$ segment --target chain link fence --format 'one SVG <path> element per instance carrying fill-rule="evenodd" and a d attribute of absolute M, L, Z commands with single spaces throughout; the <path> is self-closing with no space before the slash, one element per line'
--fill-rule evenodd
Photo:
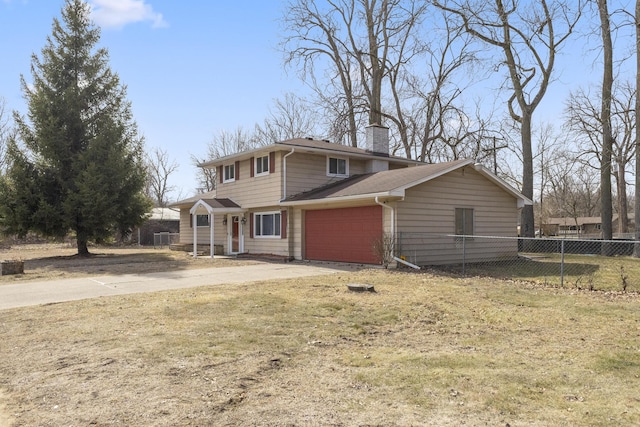
<path fill-rule="evenodd" d="M 640 242 L 629 240 L 588 240 L 557 238 L 523 238 L 509 237 L 442 235 L 422 233 L 398 233 L 396 243 L 396 255 L 402 259 L 416 265 L 468 276 L 488 276 L 497 278 L 533 281 L 552 286 L 596 290 L 640 292 L 640 259 L 633 256 L 636 252 L 640 253 Z"/>
<path fill-rule="evenodd" d="M 163 248 L 164 246 L 168 246 L 179 242 L 179 233 L 163 232 L 154 233 L 154 248 Z"/>

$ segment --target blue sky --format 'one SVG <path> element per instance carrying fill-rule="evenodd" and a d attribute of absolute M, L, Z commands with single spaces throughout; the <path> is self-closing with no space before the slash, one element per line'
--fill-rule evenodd
<path fill-rule="evenodd" d="M 282 64 L 282 55 L 277 49 L 282 11 L 285 0 L 209 0 L 180 2 L 173 0 L 88 0 L 94 11 L 93 19 L 102 29 L 100 45 L 109 49 L 111 69 L 119 74 L 122 82 L 127 85 L 134 116 L 148 148 L 159 147 L 166 150 L 180 168 L 169 180 L 178 189 L 169 198 L 188 197 L 194 193 L 196 185 L 196 170 L 190 160 L 191 155 L 203 155 L 214 135 L 223 130 L 231 131 L 240 126 L 250 131 L 256 123 L 262 123 L 275 99 L 289 92 L 301 93 L 305 88 L 294 73 L 286 74 Z M 2 55 L 0 70 L 0 96 L 6 100 L 8 109 L 27 113 L 20 87 L 20 74 L 30 81 L 31 54 L 39 54 L 51 32 L 53 17 L 59 18 L 64 0 L 0 0 L 0 51 Z M 586 46 L 590 42 L 584 37 L 565 47 L 556 64 L 556 78 L 534 116 L 537 121 L 560 121 L 568 91 L 590 82 L 597 84 L 601 74 L 597 51 L 591 50 Z M 486 99 L 492 102 L 499 98 L 496 81 L 485 86 Z"/>
<path fill-rule="evenodd" d="M 194 193 L 196 172 L 190 160 L 190 154 L 202 155 L 215 133 L 241 126 L 248 130 L 265 118 L 273 100 L 286 92 L 300 90 L 303 85 L 293 76 L 287 76 L 282 65 L 282 56 L 277 50 L 281 2 L 267 1 L 225 1 L 221 0 L 182 2 L 170 0 L 90 0 L 94 12 L 93 19 L 102 29 L 100 45 L 107 48 L 110 54 L 110 66 L 127 86 L 134 116 L 148 148 L 161 146 L 180 165 L 179 170 L 169 178 L 185 198 Z M 5 99 L 8 109 L 27 113 L 20 86 L 20 74 L 30 81 L 31 54 L 39 54 L 51 32 L 53 18 L 59 18 L 64 0 L 0 0 L 0 51 L 2 55 L 0 70 L 0 97 Z"/>

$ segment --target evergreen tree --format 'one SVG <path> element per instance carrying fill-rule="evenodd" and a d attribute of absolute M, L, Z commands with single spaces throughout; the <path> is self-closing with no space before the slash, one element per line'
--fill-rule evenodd
<path fill-rule="evenodd" d="M 76 234 L 78 255 L 88 255 L 87 242 L 99 242 L 119 232 L 124 234 L 143 221 L 145 212 L 152 206 L 143 192 L 146 177 L 143 159 L 143 140 L 138 134 L 126 96 L 126 87 L 120 84 L 119 77 L 108 67 L 108 51 L 97 47 L 101 31 L 90 21 L 90 7 L 83 0 L 66 0 L 62 12 L 62 23 L 54 18 L 52 31 L 40 56 L 32 55 L 32 83 L 28 84 L 22 76 L 22 89 L 28 104 L 28 119 L 14 112 L 19 138 L 8 145 L 9 168 L 7 173 L 0 183 L 0 220 L 4 232 L 21 235 L 31 231 L 47 236 L 60 237 L 72 232 Z"/>

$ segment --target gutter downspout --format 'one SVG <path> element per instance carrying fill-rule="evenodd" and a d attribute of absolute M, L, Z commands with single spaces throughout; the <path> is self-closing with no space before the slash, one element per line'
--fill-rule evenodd
<path fill-rule="evenodd" d="M 394 249 L 395 247 L 396 232 L 395 215 L 395 208 L 392 207 L 384 203 L 379 201 L 379 196 L 375 196 L 375 203 L 383 207 L 391 210 L 391 233 L 393 237 L 394 241 Z M 393 252 L 392 256 L 394 260 L 415 269 L 420 269 L 420 267 L 414 264 L 402 259 L 398 257 Z"/>
<path fill-rule="evenodd" d="M 287 207 L 287 223 L 286 225 L 288 229 L 287 232 L 288 248 L 289 258 L 294 260 L 294 239 L 292 231 L 293 227 L 289 227 L 289 224 L 292 224 L 293 216 L 291 207 Z M 291 155 L 295 152 L 295 147 L 293 147 L 290 152 L 283 156 L 283 193 L 280 202 L 284 201 L 287 197 L 287 157 Z"/>
<path fill-rule="evenodd" d="M 287 198 L 287 164 L 286 160 L 288 156 L 292 155 L 295 151 L 295 147 L 293 148 L 292 148 L 290 152 L 283 156 L 283 192 L 282 197 L 280 201 L 281 202 Z"/>

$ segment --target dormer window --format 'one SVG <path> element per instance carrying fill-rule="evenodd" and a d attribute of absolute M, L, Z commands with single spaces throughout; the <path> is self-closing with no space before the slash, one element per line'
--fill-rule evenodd
<path fill-rule="evenodd" d="M 269 173 L 269 155 L 265 155 L 265 156 L 255 158 L 255 175 L 257 176 L 264 175 Z"/>
<path fill-rule="evenodd" d="M 327 176 L 339 176 L 344 177 L 348 176 L 349 172 L 349 166 L 348 159 L 332 157 L 327 157 Z"/>
<path fill-rule="evenodd" d="M 235 172 L 236 174 L 235 168 L 235 164 L 230 164 L 232 165 L 225 165 L 224 168 L 224 181 L 222 182 L 230 182 L 235 181 Z"/>

